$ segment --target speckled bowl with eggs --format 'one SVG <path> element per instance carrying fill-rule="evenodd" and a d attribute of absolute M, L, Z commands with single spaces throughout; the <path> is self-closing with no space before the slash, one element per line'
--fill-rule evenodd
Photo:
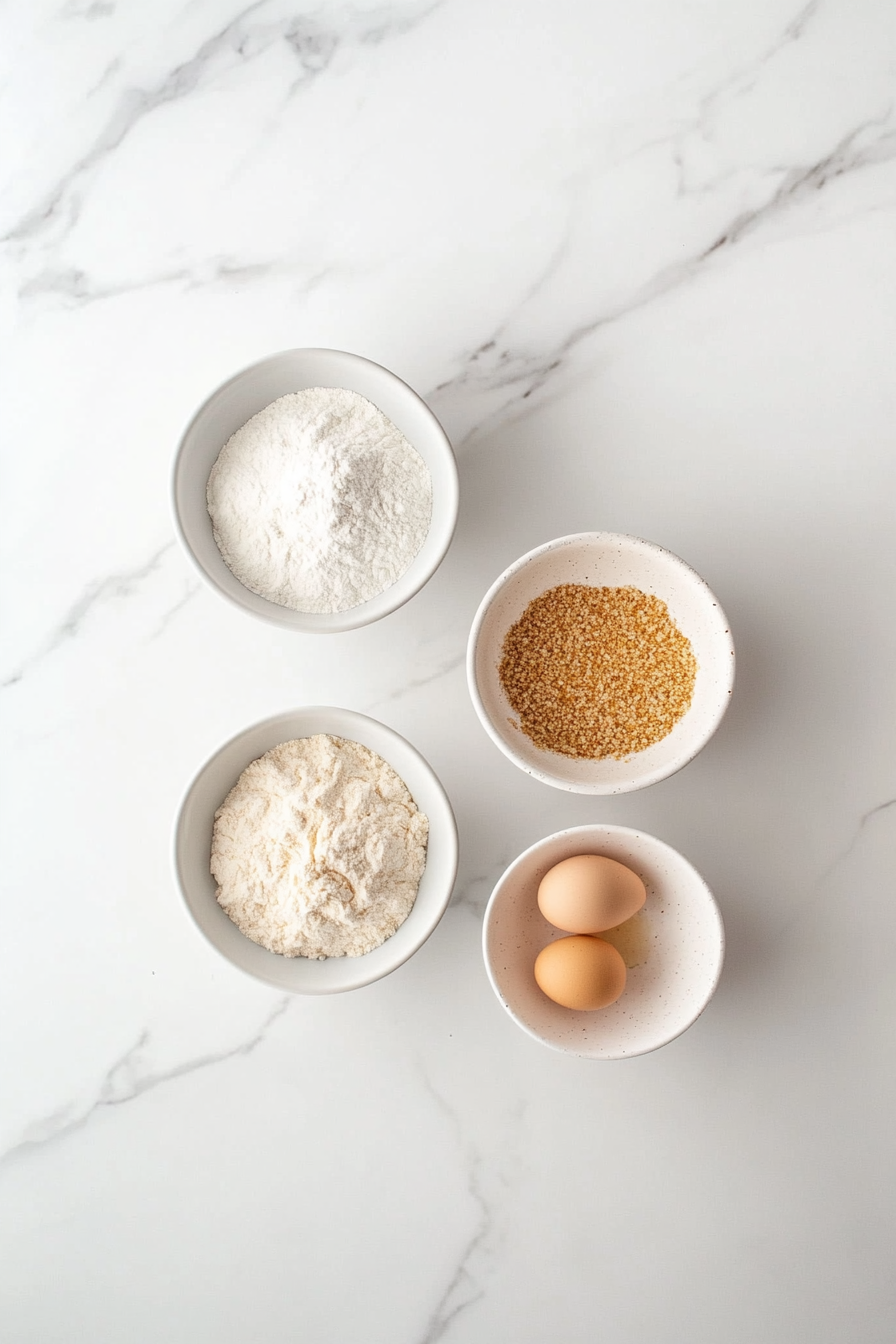
<path fill-rule="evenodd" d="M 705 881 L 682 855 L 658 838 L 626 827 L 594 824 L 568 829 L 543 838 L 520 855 L 503 874 L 489 900 L 483 927 L 483 952 L 488 977 L 502 1006 L 519 1027 L 534 1039 L 553 1049 L 592 1059 L 619 1059 L 648 1053 L 675 1039 L 700 1016 L 717 987 L 724 957 L 724 931 L 720 911 Z M 537 890 L 542 878 L 555 864 L 577 854 L 597 854 L 612 858 L 632 869 L 644 882 L 648 896 L 642 910 L 623 926 L 598 935 L 617 946 L 627 964 L 626 986 L 621 996 L 608 1007 L 594 1011 L 574 1011 L 552 1002 L 537 986 L 533 971 L 536 956 L 548 943 L 568 935 L 547 922 L 537 907 Z"/>

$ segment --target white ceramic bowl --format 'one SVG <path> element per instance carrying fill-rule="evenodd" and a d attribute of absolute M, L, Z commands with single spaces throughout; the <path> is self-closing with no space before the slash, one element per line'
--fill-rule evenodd
<path fill-rule="evenodd" d="M 428 763 L 403 737 L 376 720 L 343 708 L 313 706 L 286 712 L 249 727 L 227 742 L 203 765 L 186 792 L 177 817 L 174 838 L 174 865 L 176 878 L 190 915 L 207 940 L 236 967 L 279 989 L 301 994 L 328 994 L 354 989 L 382 978 L 411 957 L 433 932 L 448 905 L 456 875 L 458 851 L 456 824 L 448 797 Z M 216 884 L 209 870 L 214 815 L 246 766 L 279 743 L 324 732 L 359 742 L 380 755 L 402 777 L 419 809 L 429 818 L 429 835 L 425 867 L 414 906 L 406 921 L 379 947 L 362 956 L 317 960 L 284 957 L 266 950 L 244 936 L 216 902 Z"/>
<path fill-rule="evenodd" d="M 696 1020 L 714 993 L 721 971 L 724 952 L 724 932 L 720 912 L 708 887 L 696 871 L 677 851 L 658 839 L 632 829 L 610 825 L 587 825 L 559 832 L 536 843 L 514 861 L 499 880 L 487 905 L 483 933 L 483 950 L 487 972 L 494 991 L 513 1020 L 534 1039 L 554 1049 L 593 1059 L 618 1059 L 651 1052 L 675 1038 Z M 627 971 L 626 989 L 616 1003 L 596 1012 L 575 1012 L 554 1003 L 537 987 L 533 969 L 537 953 L 550 942 L 567 935 L 544 920 L 537 905 L 537 889 L 544 874 L 560 860 L 582 853 L 607 855 L 636 871 L 645 883 L 648 899 L 638 919 L 645 960 Z"/>
<path fill-rule="evenodd" d="M 642 788 L 670 776 L 694 758 L 716 730 L 729 703 L 734 681 L 734 647 L 726 615 L 706 583 L 680 559 L 653 543 L 621 534 L 594 532 L 560 537 L 529 552 L 504 571 L 487 592 L 473 620 L 467 651 L 467 677 L 472 700 L 483 725 L 498 747 L 519 767 L 537 779 L 560 789 L 589 794 L 616 794 Z M 554 586 L 573 582 L 599 587 L 634 586 L 665 601 L 674 622 L 691 643 L 698 667 L 692 705 L 667 737 L 643 751 L 622 759 L 579 760 L 540 749 L 522 732 L 501 685 L 498 670 L 505 636 L 532 600 Z"/>
<path fill-rule="evenodd" d="M 281 626 L 308 633 L 335 633 L 368 625 L 393 611 L 413 597 L 431 577 L 448 551 L 456 523 L 459 493 L 456 463 L 448 437 L 427 404 L 396 375 L 372 361 L 350 353 L 324 349 L 294 349 L 271 355 L 230 378 L 201 406 L 184 433 L 174 463 L 172 489 L 175 526 L 182 543 L 204 579 L 236 606 Z M 311 387 L 345 388 L 366 397 L 390 418 L 425 461 L 433 482 L 432 522 L 422 548 L 404 574 L 385 592 L 345 612 L 320 614 L 297 612 L 271 602 L 246 588 L 226 566 L 215 541 L 205 495 L 209 474 L 226 441 L 254 415 L 281 396 Z"/>

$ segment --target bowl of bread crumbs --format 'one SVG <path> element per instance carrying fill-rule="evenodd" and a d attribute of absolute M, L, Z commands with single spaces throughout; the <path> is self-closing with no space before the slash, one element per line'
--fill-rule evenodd
<path fill-rule="evenodd" d="M 176 821 L 173 853 L 175 876 L 190 917 L 210 944 L 235 967 L 282 991 L 312 995 L 342 992 L 373 983 L 406 962 L 432 934 L 448 905 L 458 865 L 457 831 L 450 803 L 433 769 L 409 742 L 381 722 L 339 707 L 309 706 L 282 713 L 243 730 L 225 744 L 201 767 L 185 794 Z"/>
<path fill-rule="evenodd" d="M 472 625 L 467 650 L 467 678 L 473 704 L 487 732 L 508 758 L 534 778 L 563 790 L 592 794 L 618 794 L 642 788 L 668 777 L 692 760 L 715 732 L 729 704 L 734 678 L 734 644 L 723 608 L 702 578 L 678 557 L 654 543 L 623 534 L 592 532 L 562 537 L 531 550 L 502 573 L 483 598 Z"/>

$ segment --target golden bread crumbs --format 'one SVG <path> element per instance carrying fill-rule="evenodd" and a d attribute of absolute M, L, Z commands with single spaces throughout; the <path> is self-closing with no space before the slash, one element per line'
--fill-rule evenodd
<path fill-rule="evenodd" d="M 673 622 L 663 601 L 634 587 L 596 587 L 565 583 L 547 591 L 532 601 L 505 637 L 499 669 L 500 681 L 525 735 L 541 749 L 580 759 L 622 758 L 644 750 L 668 735 L 690 706 L 698 666 L 689 641 Z"/>

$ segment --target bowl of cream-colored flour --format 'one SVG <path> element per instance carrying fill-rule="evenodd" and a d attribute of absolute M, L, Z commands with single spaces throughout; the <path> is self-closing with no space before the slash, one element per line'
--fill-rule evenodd
<path fill-rule="evenodd" d="M 384 367 L 352 353 L 323 349 L 297 349 L 274 354 L 231 377 L 204 402 L 185 431 L 175 459 L 172 488 L 176 532 L 203 578 L 232 603 L 259 617 L 302 632 L 336 633 L 372 623 L 404 604 L 424 586 L 444 558 L 455 530 L 458 502 L 457 468 L 449 439 L 429 407 L 408 385 Z"/>
<path fill-rule="evenodd" d="M 249 727 L 227 742 L 202 766 L 186 792 L 176 820 L 173 857 L 176 878 L 190 916 L 205 938 L 233 965 L 275 988 L 301 994 L 327 994 L 355 989 L 384 977 L 411 957 L 434 931 L 450 901 L 457 869 L 458 847 L 456 825 L 448 797 L 430 766 L 411 744 L 381 722 L 343 708 L 315 706 L 285 712 Z"/>

